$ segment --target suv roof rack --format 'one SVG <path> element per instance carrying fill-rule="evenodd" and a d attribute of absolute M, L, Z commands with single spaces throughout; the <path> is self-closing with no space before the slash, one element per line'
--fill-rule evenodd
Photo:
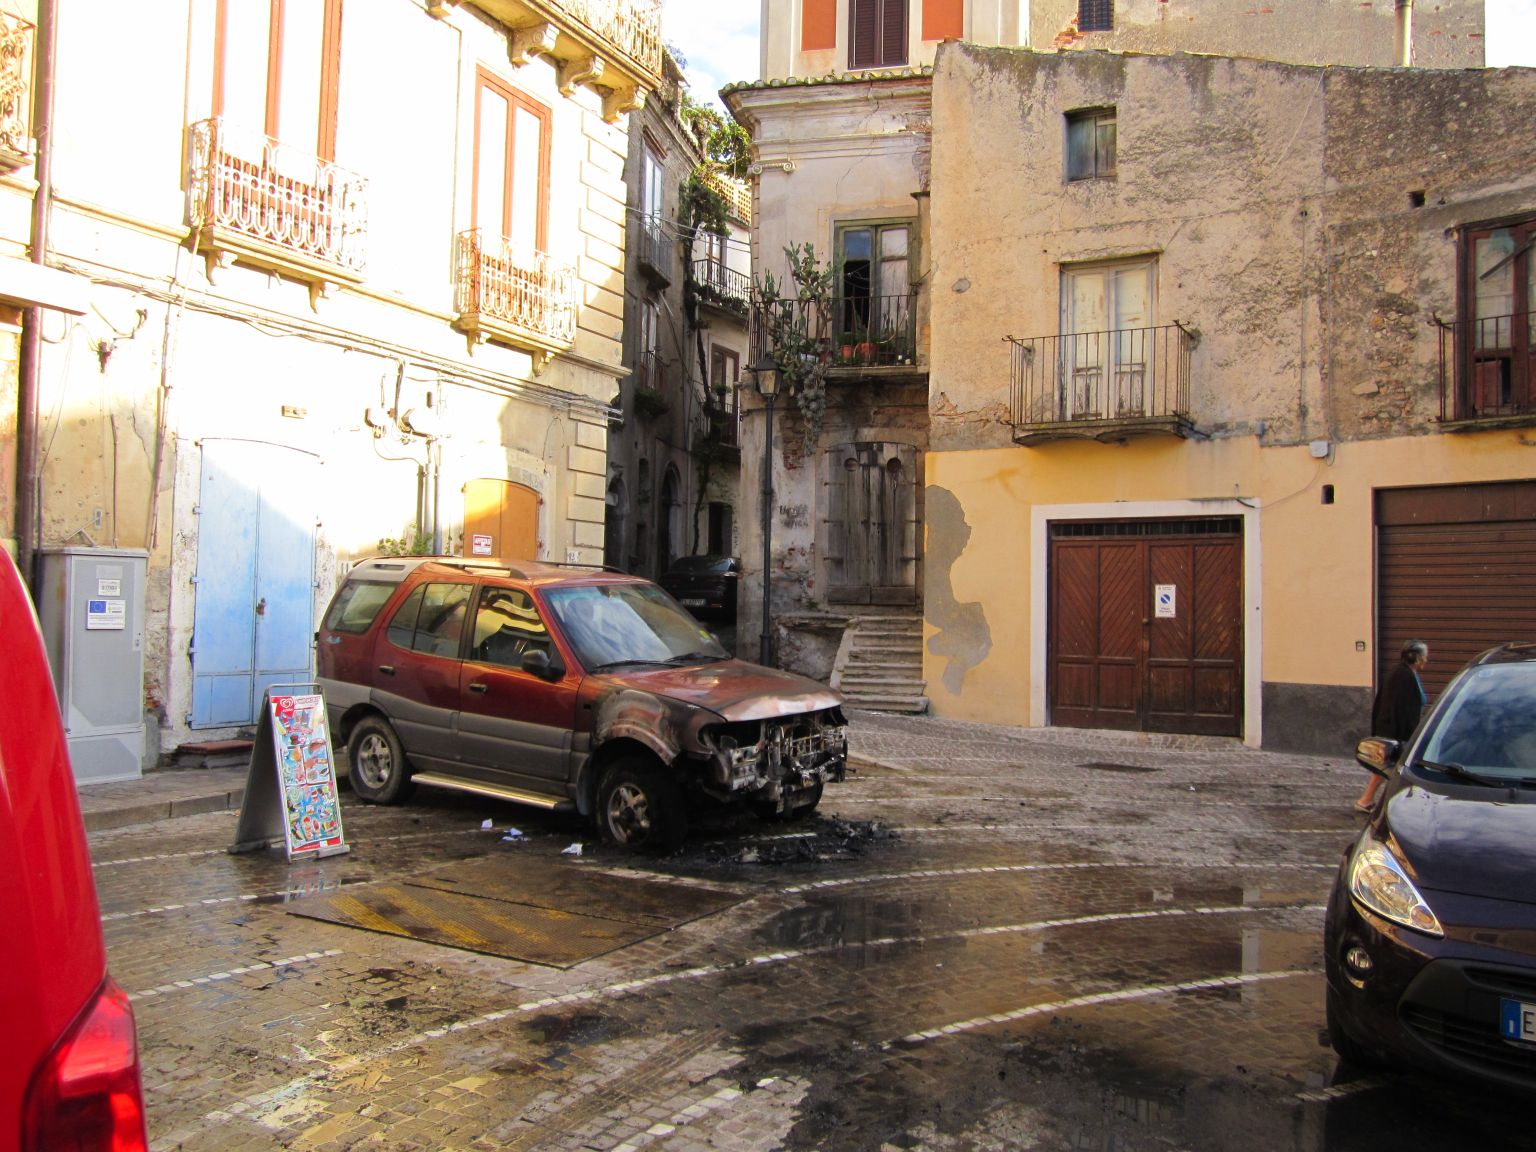
<path fill-rule="evenodd" d="M 469 557 L 442 555 L 413 555 L 409 556 L 378 556 L 361 559 L 352 564 L 354 570 L 368 565 L 378 569 L 406 573 L 425 563 L 433 563 L 470 572 L 493 572 L 517 579 L 533 579 L 538 575 L 538 571 L 529 571 L 529 567 L 540 569 L 566 569 L 607 572 L 622 575 L 630 575 L 619 568 L 603 564 L 592 564 L 569 561 L 537 560 L 523 562 L 527 567 L 489 557 Z"/>

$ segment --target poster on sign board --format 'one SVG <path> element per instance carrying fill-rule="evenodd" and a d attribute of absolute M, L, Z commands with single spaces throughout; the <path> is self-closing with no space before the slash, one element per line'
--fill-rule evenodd
<path fill-rule="evenodd" d="M 304 856 L 326 856 L 350 851 L 344 840 L 334 764 L 323 696 L 317 692 L 299 694 L 281 691 L 275 686 L 268 693 L 260 716 L 236 842 L 231 852 L 243 852 L 271 845 L 281 834 L 289 860 Z"/>

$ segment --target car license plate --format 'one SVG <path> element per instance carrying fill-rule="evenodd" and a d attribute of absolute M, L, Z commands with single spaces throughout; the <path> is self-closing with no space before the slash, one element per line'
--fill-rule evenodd
<path fill-rule="evenodd" d="M 683 598 L 680 602 L 685 607 L 703 607 L 706 602 L 704 598 Z"/>
<path fill-rule="evenodd" d="M 1501 1034 L 1504 1038 L 1536 1043 L 1536 1004 L 1519 1002 L 1507 999 L 1501 999 Z"/>

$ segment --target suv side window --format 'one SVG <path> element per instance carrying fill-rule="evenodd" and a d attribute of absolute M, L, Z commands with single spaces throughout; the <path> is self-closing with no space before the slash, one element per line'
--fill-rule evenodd
<path fill-rule="evenodd" d="M 323 627 L 328 631 L 357 634 L 366 632 L 396 588 L 394 584 L 352 581 L 344 584 L 327 614 Z"/>
<path fill-rule="evenodd" d="M 480 602 L 475 618 L 471 659 L 505 667 L 521 667 L 523 658 L 529 651 L 544 651 L 552 660 L 555 655 L 547 628 L 530 596 L 520 589 L 491 586 L 482 587 Z"/>
<path fill-rule="evenodd" d="M 390 621 L 387 632 L 387 639 L 397 646 L 433 655 L 455 657 L 459 654 L 460 640 L 473 586 L 469 584 L 445 583 L 430 583 L 416 589 L 405 600 Z"/>

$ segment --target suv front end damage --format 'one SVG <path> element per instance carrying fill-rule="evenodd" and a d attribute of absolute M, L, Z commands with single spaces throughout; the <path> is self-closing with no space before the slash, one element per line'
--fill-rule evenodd
<path fill-rule="evenodd" d="M 847 726 L 839 708 L 833 708 L 814 713 L 724 724 L 700 733 L 710 751 L 710 784 L 726 795 L 754 794 L 756 799 L 778 801 L 787 795 L 804 792 L 826 782 L 841 782 L 845 777 L 847 754 Z"/>

